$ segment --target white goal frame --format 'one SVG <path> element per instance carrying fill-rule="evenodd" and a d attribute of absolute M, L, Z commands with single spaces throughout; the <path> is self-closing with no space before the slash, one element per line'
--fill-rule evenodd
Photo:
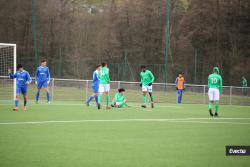
<path fill-rule="evenodd" d="M 14 55 L 13 60 L 13 69 L 14 67 L 13 72 L 16 73 L 16 67 L 17 69 L 16 63 L 17 59 L 16 58 L 16 44 L 6 43 L 0 43 L 0 46 L 4 46 L 8 47 L 9 46 L 14 47 L 13 51 L 14 49 L 14 53 L 13 57 Z M 15 100 L 16 96 L 16 79 L 14 79 L 13 84 L 13 100 Z"/>

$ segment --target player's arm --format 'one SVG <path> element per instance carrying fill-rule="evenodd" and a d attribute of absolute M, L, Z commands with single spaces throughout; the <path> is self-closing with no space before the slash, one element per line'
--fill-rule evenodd
<path fill-rule="evenodd" d="M 11 79 L 12 79 L 16 78 L 16 74 L 13 74 L 11 70 L 12 69 L 8 69 L 8 74 Z"/>
<path fill-rule="evenodd" d="M 50 72 L 48 67 L 47 70 L 47 83 L 49 84 L 51 78 L 50 77 Z"/>
<path fill-rule="evenodd" d="M 37 83 L 39 79 L 39 72 L 38 67 L 35 73 L 35 82 L 37 85 Z"/>
<path fill-rule="evenodd" d="M 210 75 L 208 78 L 208 88 L 210 88 L 210 83 L 211 85 L 210 80 Z"/>
<path fill-rule="evenodd" d="M 175 81 L 175 86 L 177 91 L 178 89 L 178 85 L 177 87 L 178 83 L 178 76 Z"/>
<path fill-rule="evenodd" d="M 222 81 L 223 83 L 221 76 L 220 79 L 220 83 L 219 90 L 221 95 L 223 92 L 223 86 L 221 85 L 223 85 Z"/>
<path fill-rule="evenodd" d="M 26 84 L 30 84 L 32 81 L 32 80 L 29 73 L 27 71 L 26 80 L 27 78 Z"/>
<path fill-rule="evenodd" d="M 186 84 L 184 79 L 183 84 L 183 88 L 185 91 L 186 87 Z"/>
<path fill-rule="evenodd" d="M 150 74 L 149 72 L 151 78 L 151 82 L 149 86 L 151 86 L 155 79 L 155 78 L 152 72 L 150 70 Z"/>

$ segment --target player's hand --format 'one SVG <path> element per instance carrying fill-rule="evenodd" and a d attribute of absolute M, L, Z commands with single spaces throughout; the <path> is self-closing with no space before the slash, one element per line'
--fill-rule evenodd
<path fill-rule="evenodd" d="M 36 80 L 35 82 L 36 86 L 38 84 Z"/>
<path fill-rule="evenodd" d="M 10 74 L 12 72 L 10 68 L 8 68 L 8 73 Z"/>
<path fill-rule="evenodd" d="M 142 87 L 142 83 L 140 83 L 140 87 Z"/>
<path fill-rule="evenodd" d="M 178 90 L 178 87 L 176 87 L 176 90 Z"/>
<path fill-rule="evenodd" d="M 222 97 L 224 97 L 224 94 L 221 94 Z"/>
<path fill-rule="evenodd" d="M 48 86 L 50 82 L 51 81 L 47 81 Z"/>
<path fill-rule="evenodd" d="M 152 84 L 153 83 L 149 83 L 148 86 L 151 86 Z"/>

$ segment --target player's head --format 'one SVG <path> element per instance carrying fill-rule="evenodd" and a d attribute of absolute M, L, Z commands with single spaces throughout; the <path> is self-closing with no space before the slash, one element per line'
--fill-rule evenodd
<path fill-rule="evenodd" d="M 184 73 L 183 72 L 179 72 L 178 75 L 180 78 L 184 76 Z"/>
<path fill-rule="evenodd" d="M 17 66 L 17 70 L 20 71 L 24 70 L 23 69 L 23 68 L 22 64 L 18 64 Z"/>
<path fill-rule="evenodd" d="M 96 67 L 96 70 L 100 71 L 102 67 L 101 63 L 100 65 L 99 63 Z"/>
<path fill-rule="evenodd" d="M 119 87 L 118 92 L 123 94 L 125 91 L 125 89 L 124 88 L 120 88 Z"/>
<path fill-rule="evenodd" d="M 146 65 L 142 65 L 141 68 L 142 71 L 145 72 L 147 68 L 147 66 Z"/>
<path fill-rule="evenodd" d="M 41 61 L 41 66 L 45 67 L 47 65 L 47 61 L 44 59 L 42 60 Z"/>
<path fill-rule="evenodd" d="M 219 74 L 220 72 L 219 68 L 218 67 L 214 67 L 213 69 L 213 73 Z"/>
<path fill-rule="evenodd" d="M 102 67 L 107 67 L 107 63 L 103 63 L 105 62 L 101 63 Z"/>

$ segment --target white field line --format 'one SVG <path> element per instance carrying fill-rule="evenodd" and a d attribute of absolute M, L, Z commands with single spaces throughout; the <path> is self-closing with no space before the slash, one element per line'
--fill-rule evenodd
<path fill-rule="evenodd" d="M 227 122 L 221 121 L 223 122 L 211 121 L 198 121 L 201 120 L 250 120 L 250 118 L 214 118 L 216 119 L 210 118 L 182 118 L 178 119 L 117 119 L 111 120 L 113 119 L 101 120 L 72 120 L 66 121 L 68 120 L 62 121 L 58 121 L 54 120 L 50 121 L 36 121 L 18 122 L 0 122 L 0 125 L 14 125 L 33 124 L 42 124 L 61 123 L 77 123 L 96 122 L 161 122 L 180 123 L 200 123 L 219 124 L 235 124 L 242 125 L 249 124 L 250 126 L 250 122 Z"/>

